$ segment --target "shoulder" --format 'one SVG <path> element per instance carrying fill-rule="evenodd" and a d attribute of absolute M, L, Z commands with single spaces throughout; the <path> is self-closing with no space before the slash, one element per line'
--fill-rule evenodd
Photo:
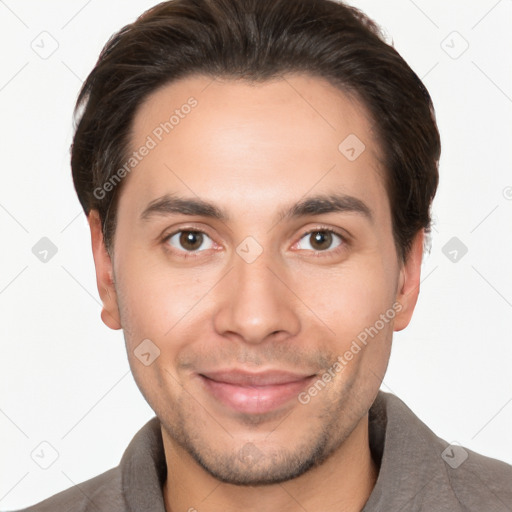
<path fill-rule="evenodd" d="M 121 478 L 121 473 L 118 466 L 105 472 L 91 479 L 78 484 L 51 497 L 39 503 L 17 512 L 96 512 L 99 510 L 107 510 L 110 512 L 121 512 L 126 510 L 125 502 L 122 491 Z"/>
<path fill-rule="evenodd" d="M 24 509 L 17 512 L 125 512 L 135 503 L 142 510 L 165 511 L 161 489 L 166 477 L 167 470 L 159 420 L 154 416 L 137 432 L 124 452 L 119 465 L 95 477 L 67 489 L 37 504 Z"/>
<path fill-rule="evenodd" d="M 512 510 L 512 466 L 499 460 L 484 456 L 466 448 L 449 445 L 444 441 L 440 440 L 443 446 L 448 445 L 443 449 L 442 456 L 446 463 L 445 468 L 450 487 L 460 503 L 466 506 L 468 510 L 474 510 L 505 511 Z"/>
<path fill-rule="evenodd" d="M 501 461 L 482 455 L 462 446 L 448 443 L 433 432 L 398 398 L 392 394 L 380 392 L 370 412 L 370 431 L 376 456 L 381 458 L 381 468 L 373 495 L 366 510 L 420 510 L 483 512 L 512 512 L 512 466 Z"/>

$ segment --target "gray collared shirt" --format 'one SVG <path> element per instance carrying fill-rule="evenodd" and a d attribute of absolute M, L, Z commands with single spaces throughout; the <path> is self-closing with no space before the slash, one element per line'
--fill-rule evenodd
<path fill-rule="evenodd" d="M 377 482 L 362 512 L 463 512 L 512 512 L 512 466 L 457 446 L 452 446 L 435 435 L 426 425 L 422 423 L 402 401 L 393 395 L 380 391 L 369 413 L 370 444 L 373 456 L 380 467 Z M 24 510 L 25 512 L 165 512 L 162 490 L 167 470 L 159 420 L 155 417 L 142 427 L 126 449 L 119 466 Z"/>

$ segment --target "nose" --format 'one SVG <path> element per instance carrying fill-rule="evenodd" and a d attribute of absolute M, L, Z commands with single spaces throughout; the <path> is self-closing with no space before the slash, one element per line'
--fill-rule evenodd
<path fill-rule="evenodd" d="M 216 301 L 217 307 L 214 317 L 214 325 L 217 333 L 224 336 L 237 336 L 247 343 L 254 344 L 262 343 L 270 337 L 275 341 L 282 340 L 295 335 L 300 331 L 301 324 L 298 309 L 298 302 L 293 292 L 289 286 L 283 269 L 279 270 L 278 266 L 264 253 L 255 261 L 248 263 L 234 253 L 234 267 L 216 289 L 217 293 Z"/>

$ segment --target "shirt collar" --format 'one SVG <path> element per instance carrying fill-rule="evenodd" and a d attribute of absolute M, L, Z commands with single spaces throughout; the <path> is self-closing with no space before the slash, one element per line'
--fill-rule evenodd
<path fill-rule="evenodd" d="M 439 438 L 398 398 L 394 395 L 380 391 L 369 412 L 369 429 L 370 447 L 375 461 L 380 466 L 377 480 L 373 490 L 362 512 L 371 512 L 383 510 L 405 511 L 410 512 L 415 510 L 434 509 L 442 502 L 453 507 L 448 509 L 456 511 L 460 509 L 456 502 L 452 503 L 454 496 L 450 488 L 446 466 L 441 456 L 444 446 L 448 444 Z M 434 508 L 429 508 L 428 502 L 432 501 Z"/>
<path fill-rule="evenodd" d="M 121 460 L 120 467 L 122 475 L 122 487 L 127 510 L 131 512 L 165 512 L 165 508 L 162 489 L 167 475 L 167 468 L 159 419 L 155 416 L 143 426 L 135 436 L 127 448 Z"/>
<path fill-rule="evenodd" d="M 362 512 L 370 512 L 380 510 L 415 510 L 414 504 L 424 496 L 427 487 L 432 486 L 437 496 L 443 491 L 442 481 L 446 481 L 446 471 L 439 450 L 439 438 L 420 421 L 401 400 L 391 394 L 380 391 L 369 412 L 369 436 L 372 455 L 380 469 L 376 484 Z M 159 420 L 155 416 L 137 433 L 123 455 L 120 466 L 122 474 L 122 485 L 127 509 L 131 512 L 165 512 L 162 490 L 167 474 L 166 462 Z"/>

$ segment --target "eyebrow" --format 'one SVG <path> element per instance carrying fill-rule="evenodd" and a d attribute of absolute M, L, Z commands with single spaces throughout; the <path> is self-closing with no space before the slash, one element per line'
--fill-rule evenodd
<path fill-rule="evenodd" d="M 278 212 L 278 222 L 283 220 L 338 212 L 343 213 L 353 213 L 361 215 L 373 223 L 374 218 L 371 209 L 361 200 L 353 196 L 342 194 L 331 194 L 329 195 L 318 195 L 306 198 L 294 204 L 290 207 L 286 207 Z M 140 216 L 141 220 L 147 221 L 156 216 L 167 216 L 177 214 L 193 216 L 200 216 L 214 219 L 224 222 L 229 220 L 229 215 L 221 208 L 212 203 L 199 198 L 187 197 L 181 197 L 167 194 L 150 202 Z"/>
<path fill-rule="evenodd" d="M 227 220 L 228 216 L 224 211 L 213 204 L 204 200 L 197 198 L 188 198 L 178 197 L 167 194 L 150 202 L 140 216 L 141 220 L 146 221 L 155 216 L 166 216 L 176 214 L 195 216 L 200 216 L 217 219 L 223 221 Z"/>
<path fill-rule="evenodd" d="M 373 223 L 374 219 L 371 209 L 361 200 L 353 196 L 342 194 L 332 194 L 328 195 L 319 195 L 307 198 L 295 204 L 290 208 L 283 209 L 278 215 L 279 221 L 288 219 L 332 213 L 353 213 L 358 214 L 364 217 L 369 221 Z"/>

